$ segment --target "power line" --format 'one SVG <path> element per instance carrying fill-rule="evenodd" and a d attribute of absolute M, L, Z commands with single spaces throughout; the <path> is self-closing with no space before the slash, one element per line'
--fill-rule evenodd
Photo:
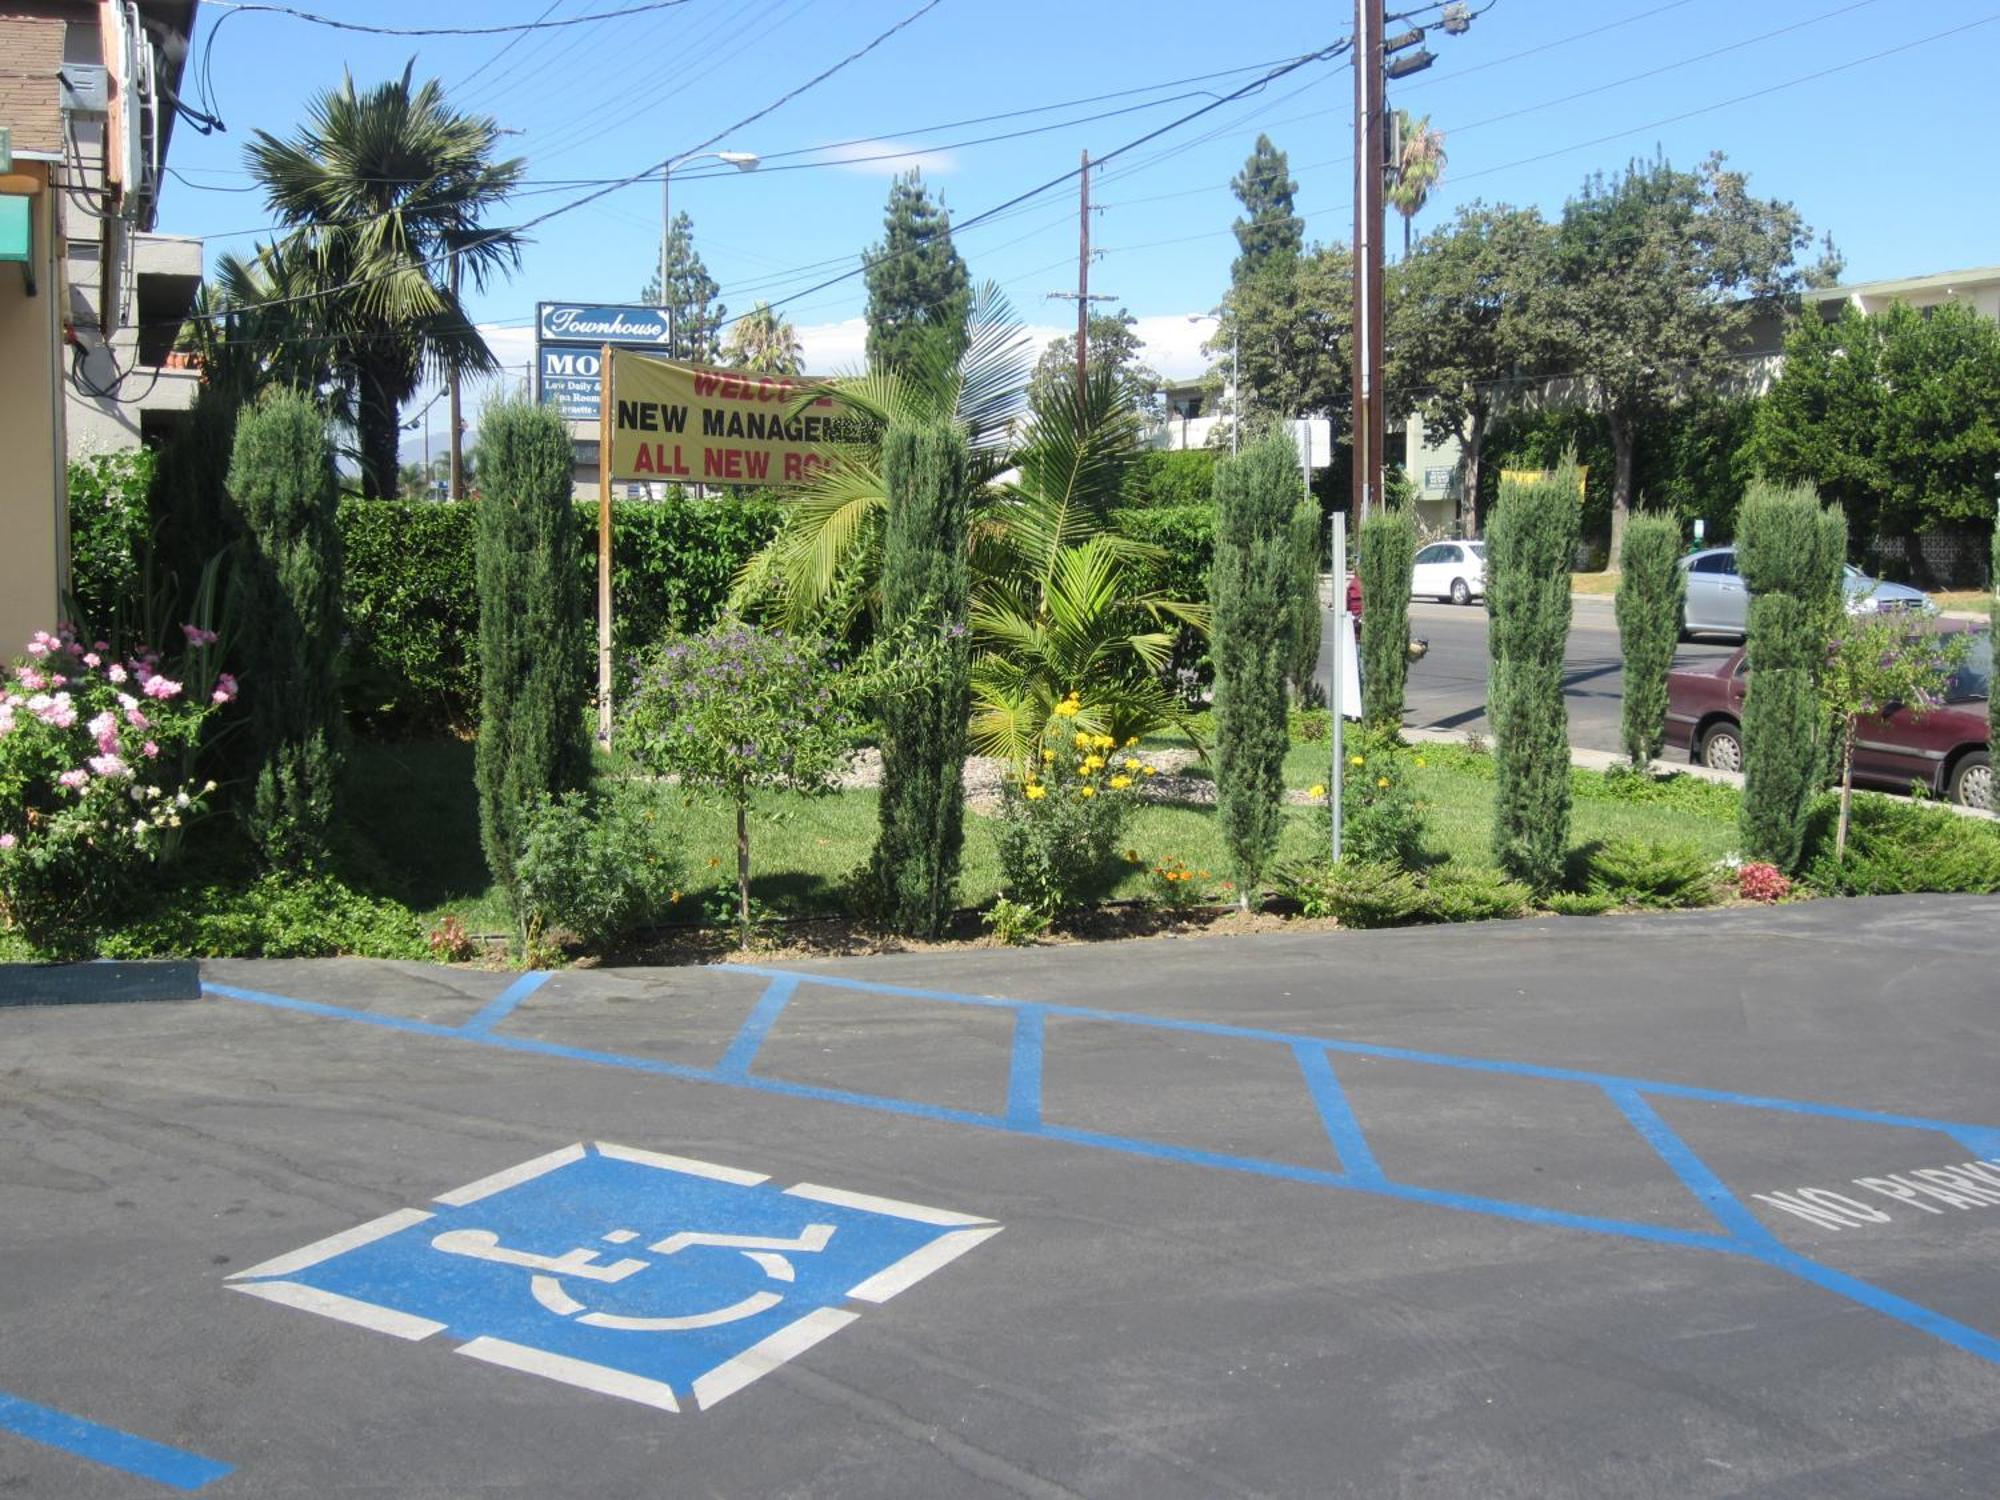
<path fill-rule="evenodd" d="M 692 0 L 648 0 L 619 9 L 554 20 L 540 19 L 535 21 L 476 26 L 397 27 L 347 21 L 281 4 L 262 3 L 258 0 L 208 0 L 208 3 L 224 11 L 223 21 L 236 14 L 263 13 L 275 14 L 344 31 L 391 36 L 467 36 L 533 32 L 571 27 L 659 11 L 684 5 Z"/>

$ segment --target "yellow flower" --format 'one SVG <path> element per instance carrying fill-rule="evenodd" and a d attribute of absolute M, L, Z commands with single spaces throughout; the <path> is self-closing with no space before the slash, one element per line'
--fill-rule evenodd
<path fill-rule="evenodd" d="M 1038 784 L 1030 784 L 1024 788 L 1026 797 L 1030 800 L 1040 800 L 1046 796 L 1046 788 Z"/>
<path fill-rule="evenodd" d="M 1355 755 L 1350 758 L 1350 765 L 1358 768 L 1365 765 L 1365 758 L 1359 755 Z"/>
<path fill-rule="evenodd" d="M 1106 763 L 1103 757 L 1099 755 L 1093 754 L 1084 759 L 1081 763 L 1081 768 L 1086 772 L 1094 772 L 1104 767 Z"/>
<path fill-rule="evenodd" d="M 1140 742 L 1139 736 L 1133 736 L 1128 738 L 1125 744 L 1125 748 L 1136 748 Z"/>
<path fill-rule="evenodd" d="M 1326 787 L 1322 784 L 1314 784 L 1308 791 L 1308 796 L 1314 799 L 1323 798 L 1326 794 Z"/>
<path fill-rule="evenodd" d="M 1129 787 L 1132 783 L 1131 777 L 1124 775 L 1120 775 L 1110 778 L 1108 785 L 1114 789 L 1121 790 Z"/>
<path fill-rule="evenodd" d="M 1376 785 L 1380 788 L 1386 789 L 1390 784 L 1389 778 L 1385 776 L 1378 778 Z"/>
<path fill-rule="evenodd" d="M 707 867 L 711 869 L 719 867 L 721 863 L 720 857 L 712 856 L 707 860 Z"/>
<path fill-rule="evenodd" d="M 1416 768 L 1421 769 L 1425 768 L 1427 763 L 1423 757 L 1417 757 L 1414 761 Z"/>
<path fill-rule="evenodd" d="M 1041 753 L 1041 758 L 1044 763 L 1049 763 L 1054 761 L 1055 757 L 1055 752 L 1051 749 L 1044 748 Z"/>
<path fill-rule="evenodd" d="M 1066 717 L 1073 717 L 1080 711 L 1080 706 L 1075 700 L 1065 700 L 1054 707 L 1054 712 L 1057 716 Z"/>
<path fill-rule="evenodd" d="M 1114 747 L 1116 742 L 1111 735 L 1101 734 L 1094 737 L 1094 745 L 1100 749 L 1109 749 Z"/>
<path fill-rule="evenodd" d="M 1142 767 L 1142 762 L 1135 758 L 1128 757 L 1123 761 L 1124 769 L 1130 772 L 1134 772 L 1139 771 Z"/>
<path fill-rule="evenodd" d="M 1096 789 L 1092 786 L 1086 785 L 1081 788 L 1079 792 L 1080 796 L 1087 799 L 1096 796 Z"/>
<path fill-rule="evenodd" d="M 1075 734 L 1073 742 L 1076 748 L 1083 749 L 1088 748 L 1091 742 L 1091 737 L 1087 734 L 1079 732 Z"/>
<path fill-rule="evenodd" d="M 1148 777 L 1152 777 L 1158 774 L 1156 767 L 1148 765 L 1143 768 L 1143 774 Z"/>

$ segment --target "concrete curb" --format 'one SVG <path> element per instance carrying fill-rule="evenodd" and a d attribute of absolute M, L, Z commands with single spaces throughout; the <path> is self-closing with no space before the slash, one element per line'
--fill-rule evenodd
<path fill-rule="evenodd" d="M 200 998 L 201 990 L 198 964 L 190 960 L 106 961 L 68 964 L 0 964 L 0 1007 L 194 1000 Z"/>

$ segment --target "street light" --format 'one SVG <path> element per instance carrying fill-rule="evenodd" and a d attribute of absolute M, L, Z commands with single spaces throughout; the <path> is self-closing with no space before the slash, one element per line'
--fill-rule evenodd
<path fill-rule="evenodd" d="M 1234 455 L 1239 450 L 1240 432 L 1240 361 L 1238 339 L 1238 330 L 1232 328 L 1231 353 L 1230 402 L 1232 426 L 1231 437 L 1231 450 Z M 1212 314 L 1188 315 L 1187 321 L 1192 324 L 1204 321 L 1213 321 L 1220 325 L 1220 315 Z"/>
<path fill-rule="evenodd" d="M 706 159 L 715 159 L 745 172 L 756 170 L 760 162 L 759 154 L 753 152 L 718 151 L 695 154 L 669 160 L 662 165 L 662 235 L 660 252 L 659 291 L 660 303 L 667 308 L 669 324 L 669 350 L 673 353 L 677 335 L 674 326 L 674 306 L 668 298 L 669 250 L 671 224 L 669 192 L 671 171 L 675 167 Z"/>

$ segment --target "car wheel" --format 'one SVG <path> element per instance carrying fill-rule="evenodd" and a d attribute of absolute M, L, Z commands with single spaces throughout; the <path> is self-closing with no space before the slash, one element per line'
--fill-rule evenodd
<path fill-rule="evenodd" d="M 1710 769 L 1740 773 L 1743 768 L 1743 750 L 1740 727 L 1731 721 L 1723 721 L 1714 725 L 1703 734 L 1700 744 L 1700 763 Z"/>
<path fill-rule="evenodd" d="M 1996 812 L 1994 780 L 1989 751 L 1975 751 L 1964 756 L 1955 767 L 1950 781 L 1949 794 L 1952 801 L 1960 806 Z"/>
<path fill-rule="evenodd" d="M 1450 598 L 1452 603 L 1461 607 L 1471 604 L 1471 592 L 1465 580 L 1460 577 L 1452 581 L 1450 588 Z"/>

